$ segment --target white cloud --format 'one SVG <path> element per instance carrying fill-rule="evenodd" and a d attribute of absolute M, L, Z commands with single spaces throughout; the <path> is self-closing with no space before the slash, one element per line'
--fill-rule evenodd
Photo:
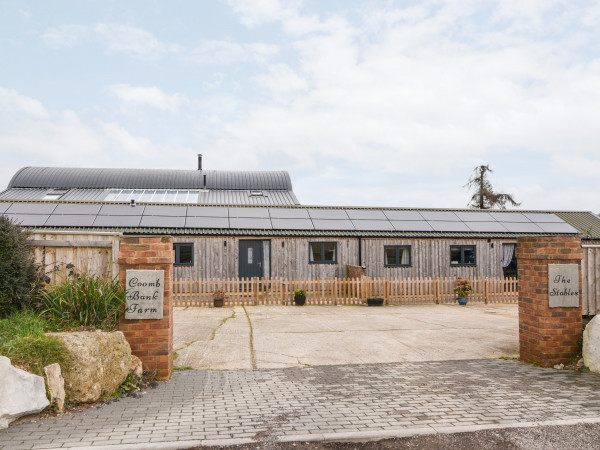
<path fill-rule="evenodd" d="M 13 111 L 24 114 L 27 116 L 35 118 L 44 118 L 48 117 L 48 113 L 40 101 L 22 95 L 13 90 L 10 90 L 0 87 L 0 104 L 3 105 L 2 109 L 9 111 Z"/>
<path fill-rule="evenodd" d="M 176 45 L 160 42 L 151 32 L 135 27 L 125 25 L 109 23 L 98 23 L 92 26 L 87 26 L 67 24 L 47 29 L 42 35 L 43 41 L 47 44 L 55 47 L 79 45 L 88 40 L 98 40 L 104 43 L 109 53 L 123 53 L 141 59 L 158 59 L 168 53 L 176 52 L 180 49 Z"/>
<path fill-rule="evenodd" d="M 239 62 L 264 62 L 277 54 L 278 50 L 277 46 L 260 43 L 255 43 L 241 44 L 236 42 L 219 40 L 208 40 L 201 43 L 191 50 L 185 58 L 190 61 L 208 64 L 227 64 Z"/>
<path fill-rule="evenodd" d="M 169 111 L 174 113 L 178 112 L 182 105 L 188 102 L 185 96 L 178 94 L 167 94 L 155 86 L 131 86 L 127 84 L 117 84 L 109 86 L 109 91 L 126 105 L 142 106 L 146 106 Z"/>

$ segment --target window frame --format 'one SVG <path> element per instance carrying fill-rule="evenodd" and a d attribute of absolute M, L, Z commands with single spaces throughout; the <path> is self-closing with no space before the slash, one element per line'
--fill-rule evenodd
<path fill-rule="evenodd" d="M 190 267 L 194 266 L 194 242 L 178 242 L 173 244 L 173 249 L 175 253 L 174 262 L 174 266 L 179 267 Z M 179 249 L 183 246 L 191 246 L 191 263 L 180 263 L 180 254 L 181 250 Z"/>
<path fill-rule="evenodd" d="M 450 267 L 473 267 L 477 266 L 477 244 L 459 244 L 455 245 L 453 244 L 449 246 L 449 261 Z M 474 263 L 465 263 L 465 258 L 464 254 L 465 248 L 472 248 L 474 255 Z M 452 263 L 452 248 L 459 248 L 461 253 L 460 259 L 460 263 L 456 264 Z"/>
<path fill-rule="evenodd" d="M 308 260 L 309 264 L 338 264 L 338 245 L 337 241 L 309 241 L 308 246 Z M 311 261 L 311 245 L 321 245 L 321 255 L 325 256 L 325 244 L 334 244 L 335 248 L 335 257 L 333 261 L 326 260 L 318 261 Z"/>
<path fill-rule="evenodd" d="M 397 267 L 412 267 L 412 245 L 384 245 L 384 267 L 388 267 L 392 268 Z M 396 261 L 400 261 L 399 252 L 400 248 L 407 249 L 408 253 L 408 264 L 386 264 L 386 249 L 395 249 L 396 257 Z"/>

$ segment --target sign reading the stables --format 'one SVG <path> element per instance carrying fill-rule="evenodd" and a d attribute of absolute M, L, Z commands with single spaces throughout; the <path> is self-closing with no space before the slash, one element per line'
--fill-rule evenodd
<path fill-rule="evenodd" d="M 550 264 L 548 267 L 548 287 L 549 307 L 579 307 L 579 269 L 577 264 Z"/>
<path fill-rule="evenodd" d="M 126 301 L 125 319 L 163 319 L 164 282 L 164 270 L 126 270 L 126 288 L 127 292 Z"/>

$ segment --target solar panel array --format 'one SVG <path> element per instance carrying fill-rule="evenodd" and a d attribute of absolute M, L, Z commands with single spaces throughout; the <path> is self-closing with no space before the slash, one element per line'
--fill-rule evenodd
<path fill-rule="evenodd" d="M 364 231 L 416 232 L 519 233 L 577 233 L 576 229 L 551 213 L 464 211 L 400 210 L 303 208 L 231 207 L 155 205 L 97 204 L 53 203 L 22 203 L 0 202 L 0 213 L 23 226 L 48 227 L 104 227 L 147 228 L 219 228 L 223 229 Z"/>

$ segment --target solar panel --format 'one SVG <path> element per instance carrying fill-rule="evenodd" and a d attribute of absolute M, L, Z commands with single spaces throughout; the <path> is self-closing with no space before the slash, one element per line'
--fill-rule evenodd
<path fill-rule="evenodd" d="M 229 228 L 229 219 L 226 217 L 187 217 L 184 225 L 188 228 Z"/>
<path fill-rule="evenodd" d="M 346 212 L 351 219 L 364 220 L 388 220 L 381 210 L 346 210 Z"/>
<path fill-rule="evenodd" d="M 58 204 L 58 205 L 52 214 L 80 215 L 97 215 L 101 207 L 100 205 L 90 204 Z"/>
<path fill-rule="evenodd" d="M 230 217 L 229 221 L 230 225 L 230 228 L 241 229 L 272 229 L 271 219 L 265 218 L 240 218 Z"/>
<path fill-rule="evenodd" d="M 367 231 L 394 231 L 394 228 L 391 223 L 387 220 L 351 220 L 356 230 Z"/>
<path fill-rule="evenodd" d="M 99 215 L 96 218 L 92 226 L 101 227 L 138 227 L 140 223 L 141 217 L 140 215 L 132 216 L 121 215 L 109 216 L 103 216 Z"/>
<path fill-rule="evenodd" d="M 535 224 L 530 222 L 526 223 L 512 222 L 503 222 L 504 227 L 506 228 L 508 232 L 523 233 L 541 233 L 544 231 L 540 227 Z"/>
<path fill-rule="evenodd" d="M 455 212 L 459 219 L 465 222 L 492 222 L 496 220 L 490 215 L 486 212 L 478 212 L 472 211 L 474 212 Z"/>
<path fill-rule="evenodd" d="M 396 231 L 433 231 L 432 227 L 427 222 L 422 220 L 421 221 L 411 220 L 409 221 L 391 221 L 393 226 Z"/>
<path fill-rule="evenodd" d="M 229 207 L 229 218 L 270 218 L 269 212 L 267 208 L 239 208 Z"/>
<path fill-rule="evenodd" d="M 159 216 L 182 217 L 186 216 L 187 207 L 183 206 L 174 206 L 152 205 L 146 205 L 144 212 L 144 216 Z"/>
<path fill-rule="evenodd" d="M 472 232 L 507 232 L 507 229 L 499 222 L 494 221 L 492 222 L 464 222 Z"/>
<path fill-rule="evenodd" d="M 462 222 L 440 221 L 430 220 L 428 223 L 430 224 L 434 231 L 445 232 L 467 232 L 471 231 L 467 225 Z"/>
<path fill-rule="evenodd" d="M 318 219 L 341 220 L 347 220 L 348 217 L 345 211 L 340 209 L 339 210 L 333 209 L 309 209 L 308 211 L 311 218 L 314 219 Z"/>
<path fill-rule="evenodd" d="M 125 205 L 103 205 L 100 210 L 98 214 L 100 216 L 128 216 L 126 215 L 139 216 L 144 213 L 145 206 L 139 204 L 135 206 Z"/>
<path fill-rule="evenodd" d="M 14 214 L 51 214 L 58 204 L 50 203 L 13 203 L 6 211 L 7 213 Z"/>
<path fill-rule="evenodd" d="M 564 223 L 564 221 L 554 214 L 548 213 L 524 213 L 525 216 L 530 220 L 535 223 Z"/>
<path fill-rule="evenodd" d="M 54 214 L 49 217 L 45 224 L 47 226 L 92 226 L 97 215 L 72 214 L 68 214 L 58 215 Z"/>
<path fill-rule="evenodd" d="M 568 224 L 563 222 L 563 223 L 536 223 L 544 232 L 551 233 L 579 233 L 575 228 Z"/>
<path fill-rule="evenodd" d="M 271 223 L 273 223 L 273 230 L 314 230 L 315 228 L 311 220 L 309 219 L 271 219 Z"/>
<path fill-rule="evenodd" d="M 49 215 L 24 214 L 9 214 L 5 213 L 4 216 L 5 216 L 14 223 L 19 224 L 23 226 L 43 226 L 48 219 Z"/>
<path fill-rule="evenodd" d="M 0 214 L 5 212 L 11 205 L 11 203 L 0 203 Z"/>
<path fill-rule="evenodd" d="M 155 216 L 148 216 L 144 215 L 141 220 L 140 225 L 142 227 L 180 228 L 183 228 L 185 225 L 185 217 Z"/>
<path fill-rule="evenodd" d="M 454 221 L 458 222 L 460 220 L 454 212 L 446 211 L 421 211 L 421 214 L 425 220 L 432 221 Z"/>
<path fill-rule="evenodd" d="M 522 213 L 508 212 L 488 212 L 492 217 L 499 222 L 503 223 L 508 222 L 523 222 L 525 223 L 530 222 Z"/>
<path fill-rule="evenodd" d="M 349 230 L 355 230 L 354 226 L 350 220 L 339 220 L 317 219 L 312 220 L 315 230 L 338 230 L 342 231 Z"/>
<path fill-rule="evenodd" d="M 269 211 L 271 218 L 284 219 L 307 219 L 310 217 L 306 209 L 286 208 L 269 208 Z"/>
<path fill-rule="evenodd" d="M 187 207 L 187 217 L 221 217 L 228 218 L 228 208 L 224 207 L 199 207 L 193 206 L 195 207 Z"/>
<path fill-rule="evenodd" d="M 415 211 L 394 211 L 384 210 L 383 212 L 388 219 L 392 221 L 421 221 L 424 219 L 419 212 Z"/>

